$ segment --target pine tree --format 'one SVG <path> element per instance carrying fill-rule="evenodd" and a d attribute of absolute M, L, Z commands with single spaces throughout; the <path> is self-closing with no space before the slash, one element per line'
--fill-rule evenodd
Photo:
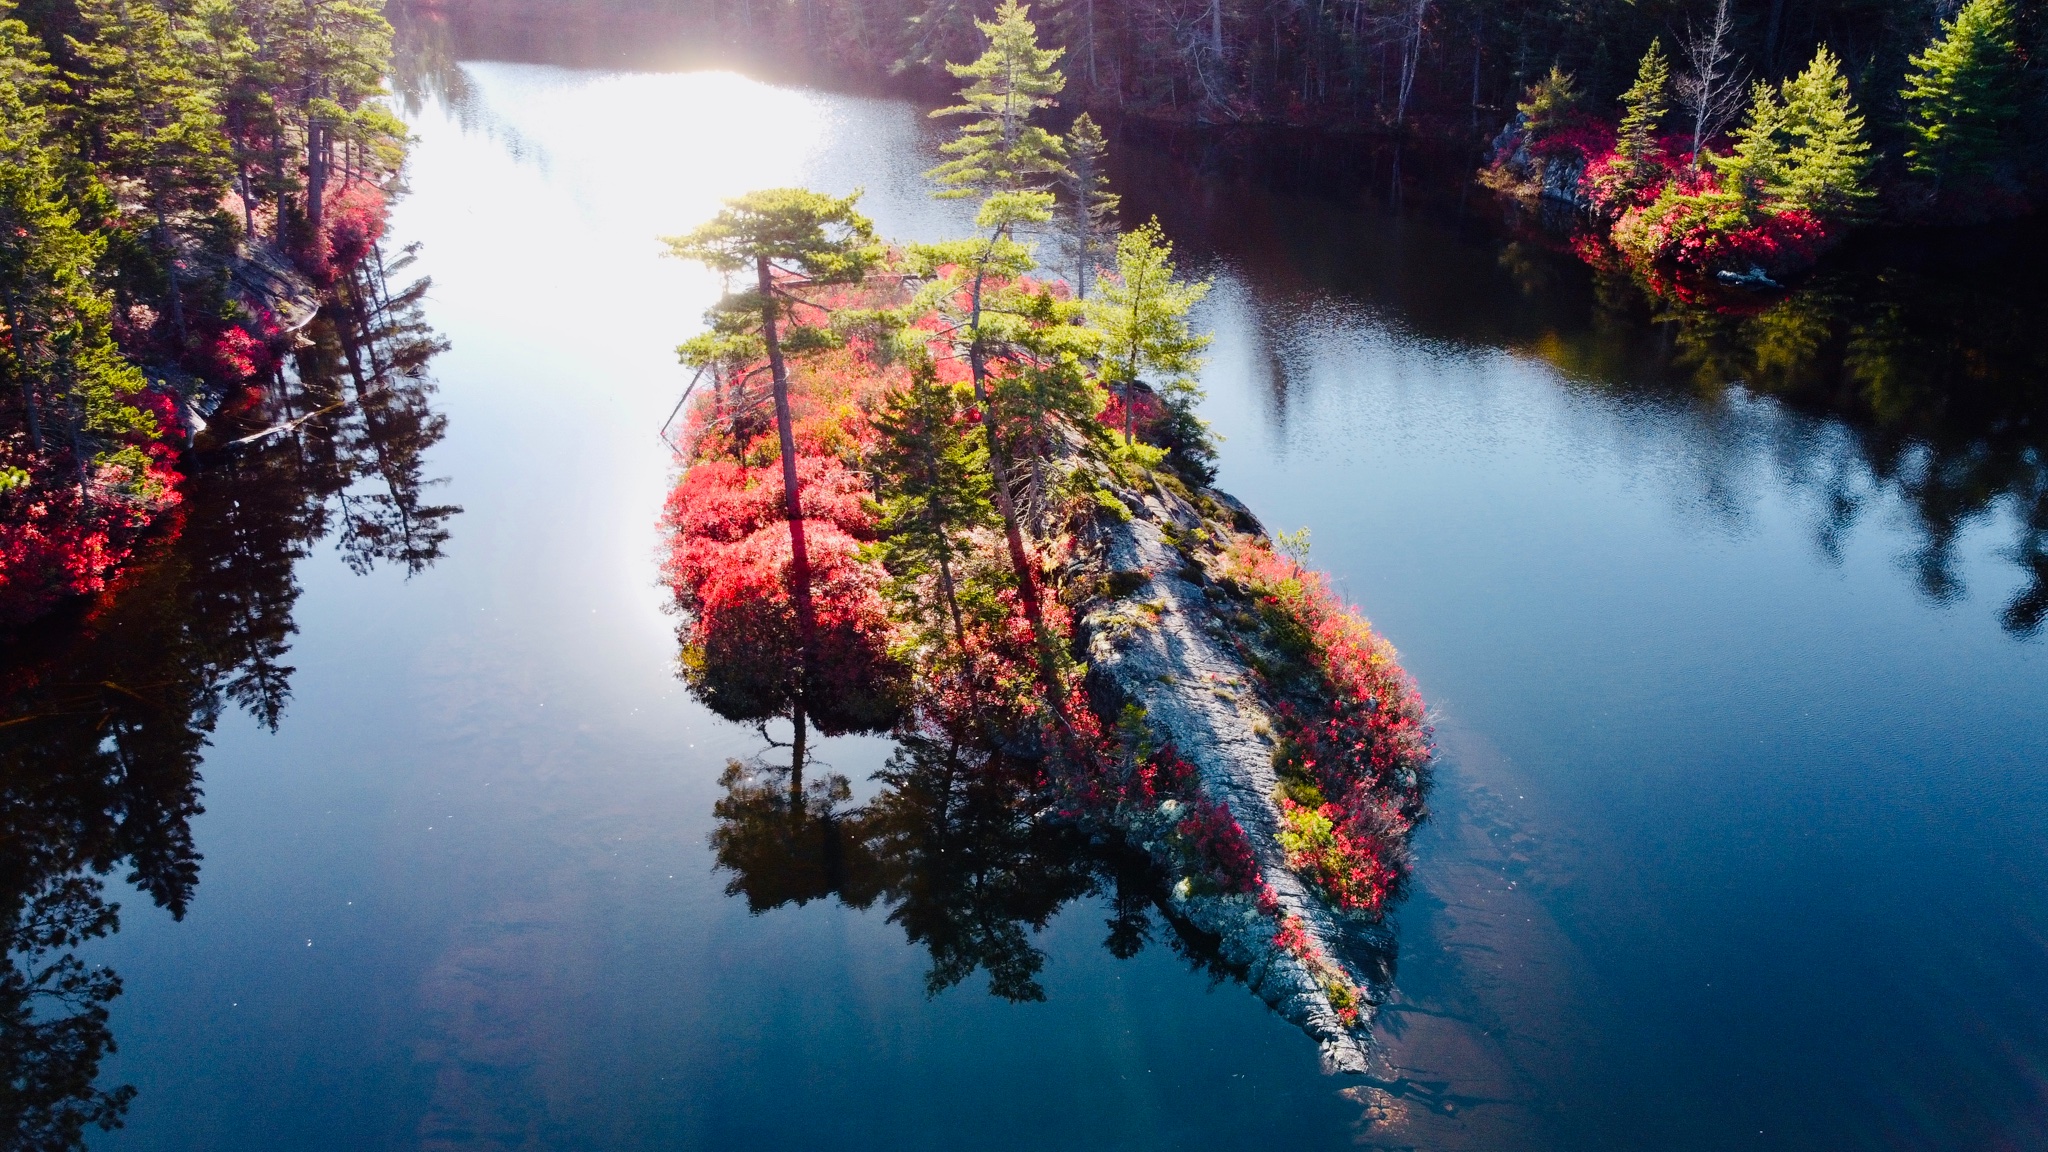
<path fill-rule="evenodd" d="M 688 235 L 667 239 L 672 254 L 723 273 L 752 273 L 753 288 L 729 294 L 713 307 L 713 327 L 728 330 L 744 326 L 759 335 L 770 366 L 784 486 L 784 504 L 792 544 L 791 581 L 802 653 L 814 648 L 815 624 L 785 353 L 800 355 L 830 341 L 829 332 L 818 325 L 792 325 L 800 308 L 816 308 L 806 293 L 820 286 L 860 281 L 882 256 L 870 222 L 854 209 L 859 195 L 835 198 L 801 188 L 761 190 L 730 200 L 717 216 Z"/>
<path fill-rule="evenodd" d="M 1902 97 L 1906 104 L 1908 145 L 1905 155 L 1911 171 L 1938 184 L 1989 173 L 2000 158 L 2000 143 L 2019 113 L 2018 50 L 2014 37 L 2014 16 L 2008 0 L 1969 0 L 1953 19 L 1943 24 L 1941 36 L 1911 60 Z"/>
<path fill-rule="evenodd" d="M 255 178 L 268 142 L 282 131 L 277 119 L 277 71 L 275 63 L 258 45 L 246 17 L 234 0 L 202 0 L 194 8 L 186 31 L 180 36 L 191 51 L 197 73 L 210 88 L 221 115 L 234 173 L 234 187 L 242 203 L 245 235 L 255 236 L 255 212 L 260 192 Z"/>
<path fill-rule="evenodd" d="M 1624 110 L 1617 130 L 1616 153 L 1633 164 L 1642 164 L 1658 152 L 1658 134 L 1669 109 L 1670 68 L 1659 39 L 1654 39 L 1640 61 L 1636 79 L 1620 98 Z"/>
<path fill-rule="evenodd" d="M 1636 79 L 1620 98 L 1623 114 L 1618 127 L 1614 152 L 1604 171 L 1596 177 L 1597 200 L 1606 211 L 1617 214 L 1640 202 L 1659 181 L 1661 152 L 1658 133 L 1669 108 L 1670 69 L 1659 40 L 1653 40 L 1640 62 Z"/>
<path fill-rule="evenodd" d="M 1134 411 L 1139 388 L 1149 386 L 1162 400 L 1178 429 L 1174 466 L 1184 474 L 1206 483 L 1213 449 L 1193 408 L 1201 394 L 1195 382 L 1210 336 L 1193 334 L 1186 317 L 1212 287 L 1207 281 L 1188 282 L 1178 279 L 1172 262 L 1172 248 L 1155 219 L 1118 240 L 1116 276 L 1089 305 L 1090 318 L 1103 335 L 1102 377 L 1106 386 L 1119 389 L 1123 394 L 1126 444 L 1135 441 Z"/>
<path fill-rule="evenodd" d="M 916 366 L 911 386 L 893 394 L 873 420 L 880 440 L 872 461 L 879 478 L 882 511 L 880 552 L 883 564 L 898 580 L 935 577 L 962 660 L 969 659 L 957 564 L 967 549 L 961 538 L 974 529 L 992 527 L 998 522 L 989 490 L 985 453 L 965 432 L 971 402 L 957 387 L 941 384 L 927 361 Z"/>
<path fill-rule="evenodd" d="M 1522 100 L 1515 106 L 1522 117 L 1522 129 L 1530 139 L 1539 138 L 1568 124 L 1579 112 L 1582 96 L 1573 76 L 1554 63 L 1547 74 L 1528 87 Z"/>
<path fill-rule="evenodd" d="M 1866 181 L 1871 163 L 1863 118 L 1856 110 L 1846 79 L 1840 73 L 1839 60 L 1823 45 L 1807 68 L 1775 89 L 1761 82 L 1753 87 L 1750 111 L 1736 133 L 1733 153 L 1712 159 L 1727 188 L 1751 207 L 1775 211 L 1798 208 L 1823 219 L 1851 219 L 1873 194 Z"/>
<path fill-rule="evenodd" d="M 1823 45 L 1805 70 L 1784 82 L 1784 129 L 1788 139 L 1785 155 L 1786 176 L 1778 196 L 1784 203 L 1828 220 L 1851 217 L 1873 194 L 1866 181 L 1871 164 L 1869 143 L 1864 135 L 1864 121 L 1852 99 L 1847 79 L 1840 73 L 1839 60 Z"/>
<path fill-rule="evenodd" d="M 1750 107 L 1733 135 L 1733 148 L 1730 154 L 1712 156 L 1711 161 L 1726 187 L 1753 208 L 1782 195 L 1790 180 L 1787 152 L 1786 107 L 1779 101 L 1777 90 L 1763 80 L 1752 85 Z"/>
<path fill-rule="evenodd" d="M 181 344 L 187 337 L 179 272 L 181 239 L 194 217 L 217 207 L 228 177 L 228 150 L 211 92 L 196 78 L 193 59 L 174 34 L 171 15 L 148 0 L 78 0 L 78 15 L 92 39 L 69 42 L 79 64 L 72 81 L 84 91 L 83 120 L 89 158 L 127 209 L 148 219 L 168 286 L 164 300 Z"/>
<path fill-rule="evenodd" d="M 992 361 L 1003 355 L 1002 341 L 989 331 L 992 313 L 983 297 L 991 282 L 1015 281 L 1037 263 L 1028 248 L 1016 239 L 1019 231 L 1052 221 L 1056 202 L 1048 189 L 1065 171 L 1059 138 L 1029 121 L 1034 112 L 1053 105 L 1066 80 L 1056 66 L 1063 49 L 1041 49 L 1027 7 L 1005 0 L 990 21 L 976 21 L 988 44 L 973 64 L 947 66 L 956 77 L 967 81 L 959 104 L 933 112 L 932 116 L 968 118 L 941 150 L 952 158 L 926 174 L 938 185 L 938 198 L 984 197 L 975 222 L 979 235 L 974 241 L 911 247 L 912 266 L 935 278 L 920 301 L 940 305 L 965 293 L 967 308 L 955 329 L 966 353 L 976 401 L 984 410 L 993 489 L 1025 614 L 1040 643 L 1047 689 L 1054 692 L 1051 641 L 1045 630 L 1034 568 L 1011 492 L 1011 469 L 999 431 L 1004 415 L 992 405 L 988 381 Z"/>
<path fill-rule="evenodd" d="M 1004 0 L 991 21 L 975 22 L 989 42 L 983 53 L 971 65 L 947 64 L 951 74 L 970 83 L 961 90 L 961 103 L 934 111 L 931 117 L 966 117 L 955 138 L 940 147 L 951 158 L 926 174 L 942 187 L 940 198 L 966 198 L 1004 192 L 1046 191 L 1064 171 L 1061 142 L 1051 132 L 1030 122 L 1033 113 L 1053 105 L 1066 80 L 1055 65 L 1065 49 L 1040 49 L 1028 7 Z"/>
<path fill-rule="evenodd" d="M 1112 250 L 1120 196 L 1110 191 L 1105 162 L 1107 146 L 1098 124 L 1085 111 L 1077 118 L 1064 139 L 1068 166 L 1064 181 L 1066 194 L 1066 248 L 1077 298 L 1086 299 L 1098 260 Z"/>
<path fill-rule="evenodd" d="M 253 10 L 250 22 L 262 52 L 275 63 L 278 106 L 288 131 L 297 134 L 304 162 L 304 218 L 316 234 L 324 223 L 326 190 L 339 163 L 345 180 L 374 157 L 389 167 L 388 145 L 403 138 L 403 131 L 377 101 L 390 51 L 391 29 L 377 0 L 244 0 Z M 299 186 L 282 155 L 284 140 L 280 137 L 271 162 L 280 196 Z"/>
<path fill-rule="evenodd" d="M 127 439 L 159 432 L 152 416 L 128 402 L 146 383 L 114 346 L 110 326 L 112 303 L 92 278 L 106 242 L 102 236 L 80 230 L 77 212 L 66 200 L 62 150 L 52 143 L 44 102 L 56 78 L 26 26 L 0 12 L 0 305 L 8 331 L 0 346 L 0 379 L 20 393 L 33 451 L 47 451 L 54 433 L 64 433 L 74 475 L 83 490 L 89 473 L 126 476 L 122 484 L 131 494 L 149 496 L 145 457 Z M 17 483 L 33 472 L 22 470 Z"/>

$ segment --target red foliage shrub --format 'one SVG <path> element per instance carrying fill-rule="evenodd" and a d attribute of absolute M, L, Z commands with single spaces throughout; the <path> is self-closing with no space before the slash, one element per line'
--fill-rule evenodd
<path fill-rule="evenodd" d="M 1129 398 L 1129 414 L 1134 432 L 1139 440 L 1148 440 L 1148 434 L 1165 415 L 1164 403 L 1149 387 L 1131 390 Z M 1126 389 L 1110 389 L 1109 401 L 1098 418 L 1102 423 L 1120 434 L 1124 431 L 1126 415 Z"/>
<path fill-rule="evenodd" d="M 1203 878 L 1226 894 L 1253 893 L 1262 883 L 1252 848 L 1241 826 L 1225 805 L 1206 798 L 1199 798 L 1189 803 L 1189 810 L 1176 827 L 1176 832 L 1200 863 Z"/>
<path fill-rule="evenodd" d="M 361 262 L 384 233 L 388 215 L 388 196 L 380 186 L 364 181 L 348 183 L 338 194 L 333 194 L 325 207 L 324 234 L 327 264 L 336 273 L 345 272 Z"/>
<path fill-rule="evenodd" d="M 211 341 L 207 348 L 204 369 L 210 378 L 229 384 L 237 384 L 252 378 L 269 363 L 269 348 L 241 326 L 229 326 Z"/>
<path fill-rule="evenodd" d="M 859 543 L 827 521 L 805 522 L 815 621 L 814 648 L 802 652 L 791 588 L 790 537 L 785 524 L 774 524 L 718 550 L 692 592 L 694 611 L 685 632 L 685 677 L 713 710 L 730 719 L 748 721 L 782 715 L 800 698 L 811 721 L 826 734 L 886 728 L 900 709 L 904 692 L 903 671 L 888 651 L 888 621 L 877 569 L 859 556 Z"/>

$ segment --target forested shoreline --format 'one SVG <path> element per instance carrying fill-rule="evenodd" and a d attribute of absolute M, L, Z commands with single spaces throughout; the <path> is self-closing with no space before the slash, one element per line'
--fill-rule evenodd
<path fill-rule="evenodd" d="M 1910 112 L 1899 83 L 1961 5 L 1932 0 L 1893 4 L 1848 0 L 1757 0 L 1718 7 L 1710 0 L 1633 3 L 1617 0 L 1051 0 L 1032 7 L 1046 45 L 1064 49 L 1069 83 L 1062 102 L 1073 109 L 1209 123 L 1271 123 L 1400 129 L 1478 144 L 1495 133 L 1553 67 L 1573 76 L 1590 105 L 1616 115 L 1646 46 L 1655 39 L 1694 72 L 1693 46 L 1712 44 L 1718 92 L 1731 76 L 1777 84 L 1800 73 L 1823 45 L 1837 58 L 1870 122 L 1879 151 L 1902 156 Z M 854 81 L 895 83 L 936 99 L 949 91 L 944 62 L 970 57 L 977 41 L 973 22 L 995 8 L 988 0 L 582 0 L 564 4 L 519 0 L 407 0 L 407 10 L 502 26 L 491 37 L 516 42 L 522 24 L 553 28 L 552 39 L 576 41 L 575 24 L 611 14 L 662 27 L 711 51 L 742 56 L 768 67 L 826 69 Z M 2004 143 L 2029 180 L 2039 180 L 2048 79 L 2029 67 L 2016 94 L 2021 113 Z M 2048 26 L 2037 5 L 2014 5 L 2012 39 L 2023 59 L 2039 58 Z"/>
<path fill-rule="evenodd" d="M 149 528 L 177 506 L 209 418 L 227 405 L 260 406 L 256 394 L 278 390 L 286 360 L 319 310 L 335 302 L 363 316 L 386 306 L 378 242 L 404 157 L 404 129 L 381 100 L 392 35 L 378 4 L 330 0 L 286 4 L 268 0 L 37 0 L 0 7 L 0 206 L 9 238 L 0 252 L 0 296 L 7 333 L 0 359 L 0 626 L 19 626 L 69 597 L 100 590 Z"/>

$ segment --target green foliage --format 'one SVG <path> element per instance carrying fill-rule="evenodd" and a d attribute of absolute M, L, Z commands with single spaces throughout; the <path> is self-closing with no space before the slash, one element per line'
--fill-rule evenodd
<path fill-rule="evenodd" d="M 1670 68 L 1659 39 L 1653 39 L 1640 61 L 1636 78 L 1620 99 L 1624 111 L 1617 132 L 1615 151 L 1619 157 L 1632 164 L 1640 164 L 1654 155 L 1658 147 L 1658 134 L 1669 109 Z"/>
<path fill-rule="evenodd" d="M 1789 185 L 1786 110 L 1774 89 L 1767 82 L 1759 81 L 1752 86 L 1750 106 L 1733 134 L 1733 148 L 1730 154 L 1709 156 L 1710 162 L 1723 179 L 1723 185 L 1746 202 L 1754 204 L 1778 195 Z"/>
<path fill-rule="evenodd" d="M 1522 101 L 1516 105 L 1523 118 L 1523 129 L 1532 137 L 1539 137 L 1568 123 L 1580 112 L 1583 95 L 1572 75 L 1553 63 L 1548 73 L 1529 86 Z"/>
<path fill-rule="evenodd" d="M 1805 70 L 1784 83 L 1787 180 L 1779 199 L 1824 218 L 1849 216 L 1873 194 L 1867 184 L 1871 148 L 1864 134 L 1864 120 L 1853 103 L 1847 79 L 1841 73 L 1839 60 L 1823 44 Z"/>
<path fill-rule="evenodd" d="M 198 74 L 195 59 L 174 32 L 170 15 L 149 0 L 77 0 L 79 17 L 92 39 L 69 42 L 78 65 L 70 79 L 84 94 L 81 125 L 88 150 L 102 176 L 134 204 L 159 220 L 214 208 L 227 186 L 228 148 L 210 92 Z"/>
<path fill-rule="evenodd" d="M 1988 174 L 1999 160 L 2004 137 L 2019 114 L 2019 53 L 2014 37 L 2014 15 L 2008 0 L 1969 0 L 1952 20 L 1944 23 L 1941 36 L 1912 58 L 1901 95 L 1907 107 L 1908 165 L 1915 174 L 1938 182 Z"/>
<path fill-rule="evenodd" d="M 8 331 L 0 350 L 0 380 L 20 396 L 33 448 L 43 449 L 59 431 L 73 448 L 78 476 L 114 468 L 125 475 L 117 483 L 145 496 L 144 459 L 123 437 L 156 433 L 154 418 L 129 402 L 146 382 L 112 345 L 110 299 L 93 278 L 106 241 L 80 228 L 78 214 L 66 197 L 64 150 L 50 139 L 52 127 L 41 100 L 51 91 L 52 72 L 23 23 L 0 17 L 0 305 Z"/>
<path fill-rule="evenodd" d="M 1139 384 L 1148 385 L 1165 405 L 1176 469 L 1199 484 L 1212 477 L 1214 450 L 1206 426 L 1193 411 L 1202 395 L 1196 381 L 1210 337 L 1193 333 L 1187 315 L 1210 291 L 1210 281 L 1180 281 L 1172 261 L 1172 248 L 1156 219 L 1120 238 L 1117 247 L 1117 273 L 1087 305 L 1089 318 L 1102 333 L 1102 379 L 1105 386 L 1125 392 L 1126 442 L 1134 440 L 1131 418 Z"/>
<path fill-rule="evenodd" d="M 1871 161 L 1862 116 L 1857 112 L 1837 58 L 1823 45 L 1805 70 L 1784 82 L 1778 91 L 1761 82 L 1753 88 L 1750 110 L 1736 133 L 1733 154 L 1712 159 L 1727 188 L 1749 204 L 1773 209 L 1798 208 L 1824 219 L 1852 218 L 1873 193 L 1867 182 Z"/>
<path fill-rule="evenodd" d="M 759 333 L 760 317 L 782 320 L 807 303 L 803 290 L 861 281 L 884 257 L 870 221 L 856 210 L 859 192 L 840 199 L 799 187 L 758 190 L 733 199 L 712 219 L 688 234 L 665 238 L 671 254 L 723 273 L 758 273 L 746 289 L 730 292 L 712 309 L 713 331 L 726 340 Z M 791 328 L 785 347 L 795 355 L 832 343 L 832 330 L 819 324 Z M 686 357 L 734 351 L 731 345 L 704 345 L 683 353 Z M 764 296 L 763 281 L 771 285 Z"/>
<path fill-rule="evenodd" d="M 1100 128 L 1085 112 L 1071 126 L 1064 144 L 1069 166 L 1065 181 L 1067 222 L 1065 252 L 1072 271 L 1072 283 L 1078 298 L 1086 299 L 1098 262 L 1112 250 L 1121 197 L 1110 191 L 1105 162 L 1107 145 Z"/>
<path fill-rule="evenodd" d="M 993 603 L 982 583 L 963 590 L 957 572 L 962 557 L 968 553 L 967 533 L 996 526 L 985 450 L 966 432 L 972 400 L 958 387 L 940 383 L 928 365 L 920 365 L 909 386 L 892 394 L 872 419 L 878 439 L 870 462 L 878 481 L 881 510 L 877 555 L 898 583 L 898 602 L 916 599 L 903 593 L 926 579 L 935 583 L 948 613 L 945 622 L 927 619 L 926 624 L 950 624 L 958 647 L 966 648 L 964 615 L 987 616 Z"/>
<path fill-rule="evenodd" d="M 989 42 L 983 54 L 970 65 L 948 64 L 951 74 L 970 83 L 961 91 L 961 103 L 932 112 L 933 117 L 964 117 L 968 120 L 940 150 L 951 157 L 926 175 L 942 187 L 941 197 L 963 198 L 1000 192 L 1042 191 L 1064 172 L 1064 150 L 1058 137 L 1029 121 L 1035 111 L 1052 106 L 1066 79 L 1055 66 L 1065 49 L 1041 49 L 1028 7 L 1004 0 L 991 21 L 975 21 Z"/>
<path fill-rule="evenodd" d="M 798 187 L 754 191 L 728 201 L 718 215 L 687 235 L 665 238 L 672 254 L 721 272 L 752 271 L 760 259 L 815 284 L 858 282 L 878 262 L 882 254 L 869 221 L 856 210 L 859 192 L 840 199 Z"/>

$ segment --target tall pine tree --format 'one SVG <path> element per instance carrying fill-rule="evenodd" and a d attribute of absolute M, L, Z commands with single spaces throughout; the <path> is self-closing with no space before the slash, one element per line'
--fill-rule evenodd
<path fill-rule="evenodd" d="M 1127 445 L 1135 439 L 1135 412 L 1141 390 L 1148 389 L 1160 397 L 1171 427 L 1167 430 L 1175 450 L 1169 461 L 1180 473 L 1202 484 L 1210 480 L 1213 454 L 1205 428 L 1193 411 L 1200 394 L 1195 382 L 1210 337 L 1193 333 L 1186 316 L 1210 289 L 1210 283 L 1179 280 L 1172 262 L 1172 248 L 1156 219 L 1120 238 L 1117 248 L 1117 273 L 1088 308 L 1091 320 L 1103 334 L 1102 377 L 1104 384 L 1121 392 L 1124 409 L 1124 434 Z"/>
<path fill-rule="evenodd" d="M 1113 251 L 1120 197 L 1111 191 L 1105 163 L 1107 146 L 1099 125 L 1085 112 L 1076 118 L 1065 139 L 1067 171 L 1063 181 L 1066 195 L 1065 247 L 1077 298 L 1086 300 L 1098 261 Z"/>
<path fill-rule="evenodd" d="M 839 199 L 804 189 L 785 188 L 756 191 L 729 201 L 717 216 L 691 233 L 668 239 L 672 254 L 723 273 L 751 276 L 751 288 L 726 295 L 713 309 L 714 328 L 730 334 L 737 328 L 759 336 L 770 366 L 784 490 L 784 505 L 791 543 L 791 593 L 797 616 L 799 661 L 809 661 L 816 646 L 816 623 L 789 391 L 787 354 L 802 354 L 830 341 L 829 331 L 816 324 L 795 324 L 800 308 L 817 309 L 809 294 L 819 287 L 860 281 L 882 256 L 870 222 L 855 210 L 857 195 Z M 803 726 L 803 700 L 793 702 L 799 740 Z M 806 684 L 813 669 L 799 668 L 791 682 Z"/>
<path fill-rule="evenodd" d="M 1786 175 L 1780 197 L 1783 202 L 1826 219 L 1852 218 L 1874 193 L 1866 183 L 1872 160 L 1862 117 L 1855 107 L 1847 79 L 1841 73 L 1838 58 L 1823 44 L 1806 69 L 1783 84 Z"/>
<path fill-rule="evenodd" d="M 1031 250 L 1016 239 L 1019 232 L 1052 221 L 1056 202 L 1049 188 L 1065 171 L 1060 138 L 1030 121 L 1033 113 L 1053 105 L 1066 80 L 1056 65 L 1063 49 L 1041 49 L 1027 7 L 1005 0 L 990 21 L 976 21 L 988 44 L 974 63 L 947 65 L 954 76 L 967 81 L 959 104 L 933 112 L 934 117 L 965 117 L 956 137 L 941 147 L 951 159 L 929 172 L 940 198 L 982 197 L 975 240 L 911 248 L 914 266 L 938 275 L 921 299 L 942 306 L 964 294 L 966 308 L 954 329 L 967 357 L 976 401 L 983 406 L 995 497 L 1025 613 L 1039 641 L 1048 691 L 1054 690 L 1051 641 L 1044 627 L 1036 573 L 1011 490 L 1011 471 L 1002 436 L 1003 413 L 993 404 L 988 382 L 992 362 L 1007 350 L 989 322 L 997 319 L 984 297 L 992 282 L 1010 285 L 1036 265 Z"/>
<path fill-rule="evenodd" d="M 1601 183 L 1602 198 L 1617 210 L 1633 205 L 1658 182 L 1660 149 L 1658 135 L 1669 108 L 1670 67 L 1659 40 L 1654 39 L 1640 61 L 1635 80 L 1619 99 L 1624 110 L 1618 127 L 1614 155 Z"/>
<path fill-rule="evenodd" d="M 2008 0 L 1969 0 L 1953 19 L 1943 24 L 1942 35 L 1912 59 L 1901 95 L 1907 107 L 1908 165 L 1914 173 L 1939 184 L 1988 174 L 1999 160 L 2004 137 L 2019 113 L 2019 58 L 2014 36 L 2014 16 Z"/>
<path fill-rule="evenodd" d="M 218 209 L 229 173 L 229 154 L 212 93 L 199 79 L 193 58 L 175 34 L 171 14 L 149 0 L 78 0 L 78 14 L 91 39 L 70 41 L 73 54 L 79 63 L 72 82 L 84 92 L 83 120 L 88 156 L 127 212 L 141 219 L 154 241 L 166 285 L 163 300 L 181 345 L 187 338 L 180 270 L 183 238 L 199 216 Z"/>

